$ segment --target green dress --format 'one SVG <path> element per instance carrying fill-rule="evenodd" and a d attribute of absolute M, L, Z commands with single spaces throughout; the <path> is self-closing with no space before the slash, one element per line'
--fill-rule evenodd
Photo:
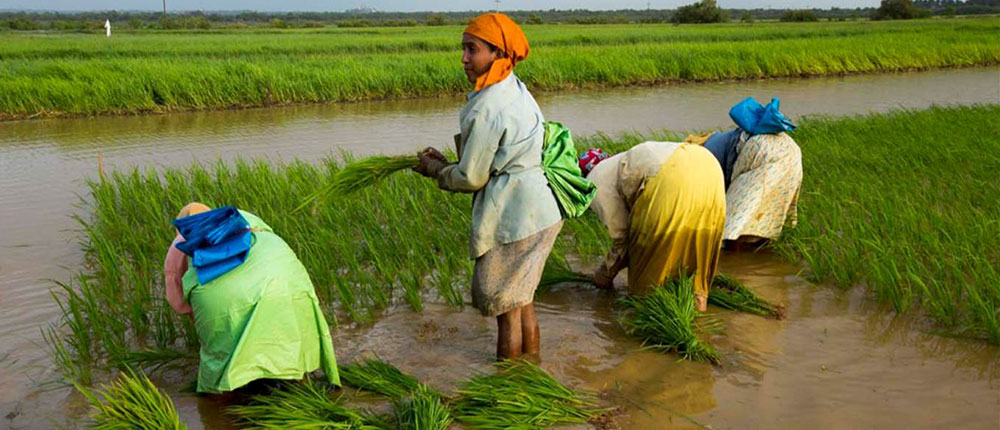
<path fill-rule="evenodd" d="M 231 391 L 258 379 L 301 379 L 308 373 L 321 367 L 330 383 L 340 384 L 329 328 L 322 312 L 308 273 L 290 247 L 258 217 L 247 212 L 239 211 L 252 227 L 254 241 L 245 262 L 231 271 L 204 285 L 199 284 L 195 269 L 191 264 L 183 279 L 185 299 L 192 305 L 196 330 L 201 345 L 197 392 L 212 393 Z"/>

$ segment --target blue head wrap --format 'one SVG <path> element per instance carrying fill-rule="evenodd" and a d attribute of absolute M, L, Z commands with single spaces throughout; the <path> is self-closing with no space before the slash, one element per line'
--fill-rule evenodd
<path fill-rule="evenodd" d="M 252 243 L 252 236 L 248 223 L 234 206 L 228 206 L 174 220 L 173 224 L 186 240 L 176 244 L 177 249 L 191 257 L 198 276 L 199 283 L 203 285 L 219 277 L 242 264 L 246 258 Z"/>

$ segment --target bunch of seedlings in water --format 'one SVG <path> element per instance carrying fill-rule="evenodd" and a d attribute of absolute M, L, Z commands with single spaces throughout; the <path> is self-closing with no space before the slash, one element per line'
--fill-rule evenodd
<path fill-rule="evenodd" d="M 440 394 L 422 384 L 413 391 L 405 396 L 394 401 L 395 416 L 398 430 L 446 430 L 450 425 L 452 421 L 450 410 L 442 401 Z"/>
<path fill-rule="evenodd" d="M 539 282 L 536 294 L 546 291 L 551 286 L 564 283 L 593 283 L 593 277 L 574 271 L 565 258 L 558 250 L 553 249 L 546 261 L 541 278 Z"/>
<path fill-rule="evenodd" d="M 345 384 L 362 390 L 383 395 L 392 398 L 401 398 L 422 389 L 440 396 L 439 394 L 423 386 L 416 378 L 401 371 L 393 365 L 374 357 L 357 364 L 339 366 L 339 373 L 342 380 Z"/>
<path fill-rule="evenodd" d="M 377 184 L 396 172 L 414 168 L 420 163 L 416 155 L 400 155 L 398 156 L 372 156 L 357 161 L 349 162 L 338 170 L 330 182 L 306 198 L 294 211 L 297 212 L 311 203 L 318 200 L 323 200 L 331 195 L 342 196 L 353 194 L 369 186 Z"/>
<path fill-rule="evenodd" d="M 719 326 L 718 321 L 701 315 L 696 311 L 692 277 L 680 277 L 652 290 L 649 294 L 641 297 L 629 297 L 619 300 L 627 309 L 625 323 L 628 333 L 642 339 L 646 347 L 669 352 L 675 352 L 685 359 L 716 364 L 720 363 L 720 355 L 717 350 L 705 341 L 699 338 L 699 334 L 706 334 L 717 330 Z"/>
<path fill-rule="evenodd" d="M 101 388 L 96 393 L 79 384 L 75 386 L 89 401 L 94 410 L 90 416 L 90 428 L 105 430 L 131 429 L 138 430 L 186 430 L 187 428 L 181 421 L 169 396 L 162 392 L 144 375 L 138 375 L 129 371 L 120 374 L 118 378 Z"/>
<path fill-rule="evenodd" d="M 785 318 L 785 310 L 783 306 L 773 304 L 759 297 L 743 283 L 727 275 L 720 273 L 713 279 L 707 303 L 726 309 L 749 313 L 779 320 Z"/>
<path fill-rule="evenodd" d="M 478 374 L 462 384 L 457 391 L 458 396 L 453 409 L 456 421 L 471 429 L 541 429 L 557 424 L 584 423 L 600 414 L 593 399 L 588 395 L 577 393 L 561 384 L 534 364 L 523 360 L 510 360 L 496 363 L 496 374 Z"/>
<path fill-rule="evenodd" d="M 253 397 L 248 405 L 230 406 L 229 411 L 240 418 L 244 423 L 254 428 L 267 429 L 321 429 L 364 430 L 387 430 L 391 428 L 387 418 L 367 412 L 359 411 L 345 406 L 343 394 L 333 397 L 333 387 L 322 382 L 318 382 L 307 378 L 304 382 L 287 382 L 270 393 Z"/>

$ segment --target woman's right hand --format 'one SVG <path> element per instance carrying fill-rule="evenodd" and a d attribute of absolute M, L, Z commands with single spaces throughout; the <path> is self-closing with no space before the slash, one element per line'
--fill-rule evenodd
<path fill-rule="evenodd" d="M 447 163 L 447 159 L 439 151 L 431 147 L 429 147 L 417 153 L 419 163 L 413 170 L 426 177 L 436 177 L 441 165 Z"/>

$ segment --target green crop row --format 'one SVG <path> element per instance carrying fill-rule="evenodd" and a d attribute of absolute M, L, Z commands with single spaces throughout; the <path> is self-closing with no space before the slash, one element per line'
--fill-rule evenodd
<path fill-rule="evenodd" d="M 108 39 L 90 34 L 6 33 L 0 68 L 0 118 L 19 118 L 43 115 L 112 114 L 402 98 L 458 94 L 469 90 L 460 63 L 460 27 L 405 29 L 292 31 L 272 33 L 236 32 L 121 34 Z M 532 55 L 516 71 L 533 90 L 548 91 L 572 88 L 666 83 L 670 82 L 812 76 L 1000 64 L 999 23 L 989 18 L 902 23 L 860 22 L 817 25 L 793 24 L 690 26 L 657 25 L 600 27 L 599 37 L 592 27 L 527 26 L 533 45 Z"/>
<path fill-rule="evenodd" d="M 261 216 L 293 248 L 310 273 L 330 321 L 368 323 L 394 304 L 421 310 L 425 300 L 463 306 L 473 267 L 466 254 L 471 197 L 438 191 L 434 183 L 411 172 L 401 172 L 347 197 L 335 196 L 292 213 L 305 197 L 328 182 L 341 165 L 336 161 L 277 163 L 259 159 L 167 170 L 114 172 L 91 182 L 81 223 L 86 261 L 79 277 L 54 294 L 64 312 L 62 324 L 47 333 L 59 365 L 73 380 L 90 380 L 90 369 L 128 365 L 155 365 L 189 356 L 197 347 L 192 326 L 174 313 L 163 298 L 162 260 L 174 233 L 170 221 L 184 204 L 195 199 L 214 206 L 231 204 Z M 902 312 L 915 305 L 944 332 L 1000 343 L 1000 167 L 1000 105 L 893 112 L 860 117 L 806 119 L 793 135 L 802 148 L 805 176 L 800 203 L 800 224 L 775 245 L 777 252 L 804 264 L 812 279 L 848 287 L 863 284 L 875 296 Z M 553 256 L 557 263 L 567 255 L 579 256 L 584 264 L 593 263 L 610 245 L 603 227 L 590 212 L 565 224 Z M 596 136 L 579 140 L 579 146 L 599 146 L 618 152 L 646 139 L 676 140 L 678 135 L 663 133 L 652 135 Z"/>

